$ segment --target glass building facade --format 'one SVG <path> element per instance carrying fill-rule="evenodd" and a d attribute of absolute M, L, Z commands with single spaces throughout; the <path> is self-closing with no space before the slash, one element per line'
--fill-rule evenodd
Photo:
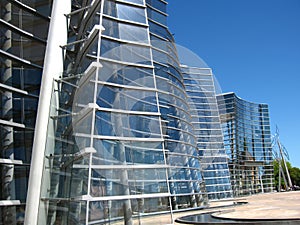
<path fill-rule="evenodd" d="M 0 7 L 0 222 L 0 224 L 23 224 L 28 181 L 35 124 L 40 88 L 48 30 L 50 20 L 51 4 L 51 0 L 27 1 L 18 1 L 0 0 Z"/>
<path fill-rule="evenodd" d="M 181 70 L 174 39 L 167 26 L 166 2 L 160 1 L 146 0 L 147 4 L 147 11 L 149 27 L 149 33 L 152 49 L 154 71 L 158 92 L 158 103 L 162 120 L 162 128 L 164 140 L 164 146 L 166 153 L 166 162 L 168 166 L 168 178 L 171 197 L 171 206 L 173 210 L 189 208 L 195 208 L 203 206 L 206 202 L 206 193 L 202 176 L 196 143 L 196 139 L 191 121 L 190 108 L 187 99 L 187 95 L 185 89 L 183 77 Z"/>
<path fill-rule="evenodd" d="M 79 10 L 76 4 L 72 5 L 72 11 L 69 15 L 68 43 L 63 47 L 65 51 L 64 70 L 62 77 L 54 82 L 48 128 L 48 136 L 44 160 L 43 177 L 39 207 L 38 223 L 45 224 L 57 222 L 63 224 L 106 224 L 117 220 L 127 224 L 142 224 L 146 216 L 161 213 L 169 213 L 160 224 L 172 224 L 172 211 L 200 208 L 207 204 L 207 197 L 202 175 L 195 137 L 179 62 L 173 38 L 166 26 L 166 2 L 158 0 L 154 1 L 118 1 L 106 0 L 104 1 L 83 2 Z"/>
<path fill-rule="evenodd" d="M 150 215 L 165 214 L 159 224 L 170 224 L 174 223 L 173 212 L 206 207 L 208 200 L 232 197 L 227 160 L 223 142 L 212 74 L 210 69 L 181 67 L 173 37 L 167 26 L 167 1 L 160 0 L 0 0 L 0 95 L 0 168 L 0 224 L 110 224 L 114 222 L 124 224 L 146 224 Z M 267 181 L 266 171 L 271 171 L 271 164 L 257 167 L 260 173 L 260 180 Z M 264 183 L 265 191 L 268 185 Z"/>
<path fill-rule="evenodd" d="M 194 133 L 197 138 L 197 145 L 201 162 L 205 184 L 209 199 L 216 199 L 231 198 L 232 194 L 228 164 L 228 158 L 225 151 L 223 141 L 223 137 L 220 120 L 213 76 L 212 72 L 210 68 L 199 68 L 182 66 L 181 68 L 184 78 L 184 82 L 188 96 L 188 100 L 192 116 L 192 123 L 194 127 Z"/>
<path fill-rule="evenodd" d="M 273 175 L 272 152 L 269 114 L 268 105 L 266 104 L 259 104 L 246 101 L 238 97 L 233 93 L 229 93 L 225 94 L 219 95 L 217 97 L 224 138 L 224 143 L 226 151 L 229 157 L 229 165 L 231 176 L 232 189 L 235 196 L 240 196 L 258 193 L 269 192 L 273 191 Z"/>

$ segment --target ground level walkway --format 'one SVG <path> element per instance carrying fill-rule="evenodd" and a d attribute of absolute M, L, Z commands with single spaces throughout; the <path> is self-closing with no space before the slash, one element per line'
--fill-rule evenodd
<path fill-rule="evenodd" d="M 290 224 L 300 224 L 300 191 L 294 191 L 292 192 L 270 193 L 254 195 L 242 198 L 236 199 L 232 201 L 219 201 L 211 202 L 209 208 L 204 210 L 193 211 L 177 214 L 175 214 L 175 218 L 177 219 L 181 217 L 189 215 L 193 215 L 205 213 L 212 213 L 213 218 L 231 220 L 243 220 L 247 221 L 262 220 L 282 220 L 282 222 L 285 220 L 293 220 L 297 219 L 297 221 L 294 221 Z"/>
<path fill-rule="evenodd" d="M 291 192 L 286 192 L 276 193 L 262 194 L 250 196 L 244 199 L 249 203 L 234 207 L 233 210 L 222 212 L 215 215 L 220 218 L 237 219 L 253 219 L 257 220 L 264 219 L 300 219 L 300 191 L 295 191 Z"/>
<path fill-rule="evenodd" d="M 212 213 L 213 217 L 222 219 L 245 220 L 279 220 L 300 219 L 300 191 L 293 191 L 289 192 L 273 193 L 260 194 L 234 199 L 210 202 L 209 207 L 204 209 L 173 213 L 173 220 L 187 216 L 208 213 Z M 152 225 L 160 225 L 171 224 L 170 219 L 170 214 L 163 214 L 165 215 L 148 216 L 142 217 L 139 223 L 137 219 L 133 224 Z M 290 224 L 300 224 L 300 222 L 295 221 Z M 174 225 L 183 224 L 175 222 Z M 122 224 L 117 222 L 111 224 Z"/>

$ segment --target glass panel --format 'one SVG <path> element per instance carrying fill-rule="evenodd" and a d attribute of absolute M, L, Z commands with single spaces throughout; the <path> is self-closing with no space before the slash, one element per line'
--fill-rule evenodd
<path fill-rule="evenodd" d="M 101 49 L 101 56 L 107 58 L 115 60 L 117 60 L 125 62 L 141 64 L 150 64 L 150 49 L 147 47 L 136 46 L 128 44 L 121 44 L 121 43 L 103 38 L 102 40 Z"/>
<path fill-rule="evenodd" d="M 2 190 L 0 193 L 0 200 L 19 200 L 24 203 L 25 203 L 27 195 L 27 185 L 29 173 L 29 167 L 25 166 L 20 166 L 4 164 L 0 164 L 1 178 L 0 180 L 1 184 Z"/>
<path fill-rule="evenodd" d="M 132 195 L 160 193 L 168 193 L 166 173 L 166 169 L 144 169 L 140 167 L 136 169 L 107 169 L 109 170 L 94 169 L 92 170 L 91 191 L 91 195 L 94 197 L 117 196 L 124 195 Z"/>
<path fill-rule="evenodd" d="M 100 61 L 103 66 L 100 71 L 100 74 L 98 78 L 99 80 L 111 83 L 133 86 L 145 87 L 154 88 L 153 70 L 152 69 L 133 67 L 135 66 L 123 66 L 123 65 L 110 62 L 108 62 Z"/>
<path fill-rule="evenodd" d="M 148 4 L 153 7 L 165 13 L 166 13 L 166 3 L 163 2 L 159 0 L 146 0 L 147 4 Z"/>
<path fill-rule="evenodd" d="M 169 215 L 161 217 L 161 215 L 156 217 L 154 215 L 150 215 L 152 219 L 149 222 L 149 217 L 146 216 L 148 213 L 160 211 L 164 212 L 168 212 L 170 210 L 169 199 L 168 197 L 161 197 L 159 198 L 133 199 L 129 200 L 122 200 L 100 201 L 90 202 L 89 207 L 89 213 L 90 211 L 89 220 L 90 222 L 97 223 L 101 224 L 108 223 L 115 221 L 115 219 L 119 219 L 119 223 L 125 224 L 125 221 L 132 221 L 132 224 L 144 224 L 153 223 L 153 219 L 157 225 L 171 224 L 171 216 Z M 123 211 L 125 207 L 128 211 Z"/>
<path fill-rule="evenodd" d="M 106 4 L 104 6 L 104 14 L 105 14 L 121 19 L 137 22 L 142 23 L 146 23 L 145 10 L 144 8 L 139 8 L 131 5 L 127 5 L 123 3 L 119 3 L 109 0 L 105 1 Z"/>
<path fill-rule="evenodd" d="M 103 25 L 105 29 L 104 33 L 102 34 L 106 35 L 124 40 L 139 42 L 144 43 L 148 43 L 148 37 L 147 28 L 142 27 L 134 25 L 118 22 L 104 18 L 103 19 Z"/>
<path fill-rule="evenodd" d="M 166 28 L 159 25 L 150 21 L 148 21 L 150 26 L 149 25 L 150 31 L 151 32 L 160 36 L 166 39 L 168 39 L 168 34 Z"/>
<path fill-rule="evenodd" d="M 32 8 L 37 10 L 37 11 L 45 16 L 50 16 L 51 11 L 52 7 L 52 1 L 50 0 L 22 0 L 22 3 L 26 5 L 31 7 Z"/>
<path fill-rule="evenodd" d="M 128 20 L 142 23 L 146 23 L 145 13 L 145 9 L 141 8 L 136 8 L 132 6 L 128 6 L 123 4 L 117 4 L 117 8 L 118 18 Z"/>
<path fill-rule="evenodd" d="M 147 9 L 148 17 L 155 21 L 164 25 L 167 25 L 167 16 L 156 11 L 152 9 L 148 8 Z"/>
<path fill-rule="evenodd" d="M 37 37 L 42 39 L 47 40 L 47 36 L 48 30 L 49 20 L 39 16 L 30 13 L 30 11 L 25 11 L 24 9 L 18 8 L 15 4 L 11 4 L 11 9 L 12 13 L 9 15 L 11 15 L 11 19 L 9 23 L 23 30 L 32 34 Z M 0 15 L 1 18 L 4 19 L 8 12 L 4 10 L 1 10 Z M 7 0 L 4 0 L 0 2 L 2 6 L 4 6 L 9 3 L 8 2 Z"/>
<path fill-rule="evenodd" d="M 25 212 L 25 205 L 19 205 L 17 206 L 1 206 L 0 209 L 0 215 L 2 215 L 1 220 L 2 224 L 12 224 L 12 221 L 15 221 L 17 225 L 22 224 L 24 224 Z M 7 216 L 4 216 L 5 215 Z"/>
<path fill-rule="evenodd" d="M 121 165 L 125 163 L 132 164 L 164 164 L 164 153 L 160 142 L 122 142 L 118 141 L 100 140 L 94 140 L 94 147 L 97 151 L 97 153 L 93 155 L 93 164 L 98 165 Z"/>
<path fill-rule="evenodd" d="M 132 115 L 121 114 L 115 113 L 101 112 L 97 111 L 96 114 L 96 125 L 95 134 L 99 135 L 112 136 L 130 137 L 151 138 L 160 138 L 160 125 L 158 117 L 154 116 Z"/>
<path fill-rule="evenodd" d="M 62 213 L 67 215 L 68 224 L 85 224 L 86 215 L 86 211 L 87 203 L 85 202 L 71 202 L 67 204 L 65 203 L 67 206 L 64 211 L 66 211 Z M 57 208 L 60 209 L 60 207 Z M 62 209 L 64 209 L 63 206 Z"/>
<path fill-rule="evenodd" d="M 71 173 L 72 179 L 71 178 L 70 193 L 70 197 L 79 197 L 83 195 L 86 195 L 88 191 L 88 169 L 80 168 L 73 168 Z"/>
<path fill-rule="evenodd" d="M 90 111 L 90 113 L 83 116 L 83 118 L 80 118 L 81 114 L 77 117 L 74 116 L 73 121 L 73 126 L 74 134 L 89 134 L 91 133 L 92 123 L 92 117 L 93 115 Z"/>
<path fill-rule="evenodd" d="M 94 95 L 95 83 L 89 81 L 82 84 L 81 83 L 83 82 L 79 82 L 79 86 L 76 90 L 73 102 L 73 113 L 77 113 L 79 112 L 86 107 L 88 103 L 92 103 L 94 100 Z M 89 78 L 87 79 L 94 80 L 95 80 L 95 75 L 93 75 Z M 82 76 L 82 81 L 83 81 L 87 78 L 83 77 Z M 72 93 L 72 92 L 68 94 L 71 95 Z"/>
<path fill-rule="evenodd" d="M 38 95 L 39 93 L 41 78 L 42 70 L 40 69 L 35 69 L 24 64 L 10 60 L 0 56 L 0 72 L 1 76 L 9 71 L 9 70 L 6 65 L 6 64 L 10 64 L 12 67 L 10 78 L 6 80 L 5 81 L 0 78 L 1 82 L 5 84 L 19 89 L 24 90 L 34 95 Z"/>
<path fill-rule="evenodd" d="M 43 66 L 43 62 L 45 51 L 45 43 L 42 43 L 28 38 L 17 33 L 11 32 L 12 37 L 10 38 L 12 39 L 11 43 L 11 47 L 6 50 L 7 52 L 12 54 L 16 56 L 29 61 L 40 66 Z M 0 33 L 4 35 L 7 30 L 7 28 L 0 25 Z M 2 46 L 7 37 L 3 35 L 1 35 L 0 42 L 1 46 Z"/>
<path fill-rule="evenodd" d="M 100 85 L 98 85 L 97 103 L 100 107 L 126 110 L 144 112 L 158 112 L 156 101 L 156 97 L 155 92 L 144 91 L 138 90 L 134 90 L 119 88 L 112 87 Z"/>
<path fill-rule="evenodd" d="M 143 5 L 144 4 L 144 0 L 125 0 L 123 1 L 130 2 Z"/>
<path fill-rule="evenodd" d="M 9 137 L 5 135 L 2 136 L 2 141 L 0 141 L 1 147 L 0 158 L 11 159 L 11 155 L 13 155 L 13 159 L 16 160 L 22 160 L 23 163 L 29 163 L 31 158 L 31 151 L 33 140 L 34 131 L 32 130 L 28 130 L 0 125 L 0 132 L 3 134 L 10 134 L 13 136 Z M 12 138 L 12 142 L 10 143 L 7 138 Z"/>

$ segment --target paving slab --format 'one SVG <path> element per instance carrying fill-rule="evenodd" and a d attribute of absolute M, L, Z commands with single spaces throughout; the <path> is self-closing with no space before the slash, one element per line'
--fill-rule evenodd
<path fill-rule="evenodd" d="M 235 219 L 261 220 L 269 220 L 300 219 L 300 191 L 296 191 L 294 192 L 289 192 L 273 193 L 254 195 L 246 198 L 247 204 L 237 206 L 228 211 L 225 211 L 212 214 L 213 216 L 218 218 Z"/>

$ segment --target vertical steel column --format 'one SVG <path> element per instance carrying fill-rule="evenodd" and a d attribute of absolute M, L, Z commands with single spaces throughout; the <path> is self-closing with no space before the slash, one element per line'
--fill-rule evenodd
<path fill-rule="evenodd" d="M 63 53 L 60 47 L 67 43 L 67 21 L 64 15 L 70 13 L 71 9 L 71 0 L 54 0 L 53 3 L 47 44 L 44 63 L 44 67 L 40 92 L 40 99 L 38 107 L 36 123 L 31 163 L 26 206 L 25 217 L 25 225 L 34 225 L 38 224 L 38 218 L 42 179 L 42 175 L 44 167 L 44 156 L 47 139 L 47 129 L 50 110 L 50 104 L 51 100 L 53 79 L 58 78 L 63 71 Z"/>
<path fill-rule="evenodd" d="M 287 166 L 286 161 L 283 154 L 282 149 L 282 147 L 279 141 L 280 140 L 277 140 L 279 149 L 280 150 L 280 154 L 282 159 L 284 163 L 285 168 L 288 179 L 288 182 L 289 188 L 292 188 L 293 186 L 290 176 L 289 171 Z"/>

